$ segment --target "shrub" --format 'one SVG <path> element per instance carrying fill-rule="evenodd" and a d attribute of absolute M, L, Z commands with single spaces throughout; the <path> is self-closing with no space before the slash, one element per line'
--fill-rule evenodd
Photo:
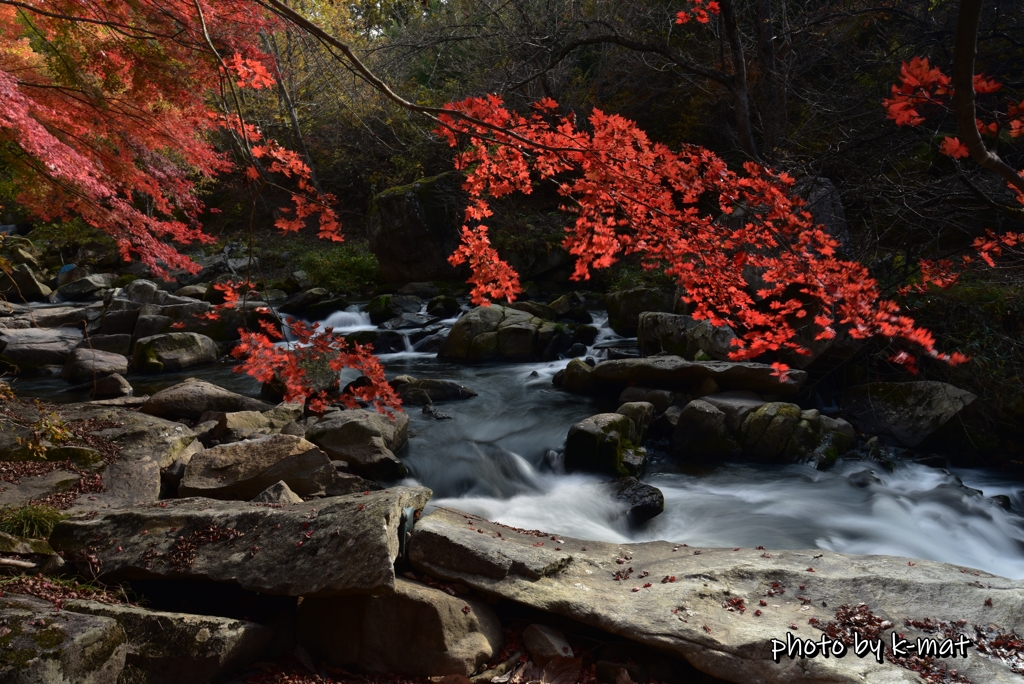
<path fill-rule="evenodd" d="M 63 513 L 49 506 L 29 505 L 19 508 L 0 511 L 0 531 L 14 536 L 30 538 L 48 538 L 58 522 L 66 517 Z"/>
<path fill-rule="evenodd" d="M 378 261 L 366 243 L 349 243 L 318 248 L 299 256 L 299 267 L 306 272 L 307 276 L 314 287 L 321 287 L 336 293 L 357 293 L 367 286 L 376 285 L 382 283 L 382 275 Z"/>

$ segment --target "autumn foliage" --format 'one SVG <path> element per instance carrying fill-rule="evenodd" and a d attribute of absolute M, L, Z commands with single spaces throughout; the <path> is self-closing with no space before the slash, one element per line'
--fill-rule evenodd
<path fill-rule="evenodd" d="M 530 194 L 537 183 L 554 183 L 565 201 L 562 209 L 575 219 L 567 228 L 564 246 L 576 259 L 575 279 L 588 279 L 592 269 L 607 267 L 625 255 L 639 254 L 648 268 L 660 268 L 682 286 L 695 318 L 733 327 L 739 336 L 731 356 L 738 361 L 785 350 L 800 354 L 808 353 L 801 329 L 809 329 L 814 340 L 832 339 L 841 327 L 856 339 L 879 335 L 906 343 L 894 360 L 912 368 L 919 353 L 954 363 L 965 357 L 939 353 L 932 335 L 901 314 L 896 304 L 881 297 L 876 283 L 863 265 L 839 258 L 837 241 L 813 221 L 802 200 L 793 194 L 793 178 L 749 161 L 739 173 L 709 150 L 690 145 L 677 152 L 652 141 L 629 120 L 595 110 L 583 127 L 573 115 L 557 115 L 557 104 L 549 99 L 538 102 L 528 117 L 510 112 L 496 95 L 449 105 L 462 116 L 445 116 L 437 132 L 459 149 L 455 165 L 466 173 L 465 188 L 469 194 L 462 244 L 451 260 L 456 264 L 467 262 L 473 269 L 473 297 L 477 304 L 500 298 L 514 299 L 520 290 L 515 271 L 498 257 L 489 241 L 485 221 L 492 213 L 488 201 L 514 192 Z"/>

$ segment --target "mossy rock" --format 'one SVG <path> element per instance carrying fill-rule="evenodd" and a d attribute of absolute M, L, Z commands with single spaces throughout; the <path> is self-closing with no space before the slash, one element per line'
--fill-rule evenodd
<path fill-rule="evenodd" d="M 796 453 L 793 437 L 798 424 L 801 420 L 801 409 L 797 405 L 780 402 L 771 402 L 762 406 L 746 417 L 741 428 L 740 440 L 745 454 L 759 460 L 790 460 Z"/>
<path fill-rule="evenodd" d="M 567 437 L 565 452 L 565 465 L 568 472 L 577 471 L 599 472 L 617 476 L 639 475 L 646 452 L 636 445 L 636 432 L 633 420 L 625 415 L 612 413 L 595 415 L 572 426 Z"/>

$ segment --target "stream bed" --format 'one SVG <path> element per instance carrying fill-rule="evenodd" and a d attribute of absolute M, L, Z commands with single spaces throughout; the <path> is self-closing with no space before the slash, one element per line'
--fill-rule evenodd
<path fill-rule="evenodd" d="M 435 492 L 428 507 L 451 506 L 518 528 L 543 530 L 550 533 L 620 543 L 662 539 L 697 547 L 763 547 L 770 550 L 817 548 L 852 554 L 886 554 L 953 563 L 1016 579 L 1024 578 L 1024 483 L 997 472 L 974 469 L 940 469 L 897 459 L 892 470 L 877 462 L 842 458 L 827 472 L 809 466 L 732 463 L 700 468 L 680 465 L 655 443 L 642 479 L 664 492 L 665 512 L 637 528 L 628 523 L 625 508 L 603 484 L 605 476 L 560 473 L 547 454 L 562 449 L 570 425 L 596 413 L 615 410 L 617 404 L 557 390 L 550 381 L 566 360 L 540 363 L 461 365 L 438 361 L 433 353 L 409 352 L 381 355 L 389 378 L 400 374 L 453 380 L 478 392 L 476 398 L 437 405 L 453 419 L 436 420 L 409 406 L 409 445 L 399 454 L 412 474 L 403 484 L 423 484 Z M 129 375 L 137 394 L 150 393 L 197 376 L 237 392 L 258 395 L 258 383 L 224 363 L 183 373 L 153 376 Z M 61 378 L 32 378 L 13 382 L 18 395 L 57 401 L 85 401 L 89 397 L 71 395 Z M 324 322 L 343 332 L 373 328 L 365 314 L 354 310 L 335 313 Z M 595 320 L 601 331 L 596 345 L 616 338 L 602 320 Z M 988 497 L 1009 496 L 1009 510 Z"/>

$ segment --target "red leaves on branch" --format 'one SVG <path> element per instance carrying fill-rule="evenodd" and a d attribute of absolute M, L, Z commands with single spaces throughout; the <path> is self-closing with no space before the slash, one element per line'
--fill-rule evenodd
<path fill-rule="evenodd" d="M 473 269 L 473 300 L 477 303 L 514 298 L 520 290 L 514 270 L 497 256 L 487 237 L 488 200 L 517 192 L 529 195 L 537 182 L 555 183 L 566 201 L 562 209 L 575 219 L 567 228 L 563 246 L 577 258 L 574 279 L 588 279 L 591 269 L 608 267 L 627 254 L 640 254 L 647 268 L 661 267 L 685 289 L 684 299 L 694 304 L 693 317 L 732 327 L 740 337 L 731 358 L 749 359 L 784 349 L 808 353 L 796 340 L 797 326 L 814 325 L 818 340 L 834 337 L 840 325 L 855 339 L 878 335 L 902 340 L 927 355 L 954 363 L 963 359 L 939 353 L 930 334 L 899 313 L 896 303 L 881 298 L 876 284 L 863 265 L 837 258 L 838 243 L 820 226 L 814 226 L 802 200 L 792 195 L 793 178 L 749 162 L 737 173 L 709 150 L 690 145 L 677 152 L 652 141 L 629 120 L 595 110 L 583 129 L 572 114 L 556 117 L 557 104 L 548 98 L 535 104 L 533 113 L 525 116 L 506 110 L 501 99 L 493 95 L 448 105 L 482 123 L 444 115 L 437 133 L 459 150 L 455 167 L 466 172 L 464 187 L 470 195 L 461 244 L 452 263 L 468 262 Z M 901 361 L 912 368 L 914 356 L 906 353 Z M 784 374 L 788 367 L 777 362 L 776 371 Z"/>
<path fill-rule="evenodd" d="M 698 23 L 707 24 L 710 20 L 709 13 L 717 15 L 720 13 L 720 8 L 719 3 L 713 0 L 705 2 L 705 0 L 692 0 L 692 9 L 688 11 L 685 10 L 677 12 L 675 24 L 686 24 L 691 18 L 696 20 Z"/>

